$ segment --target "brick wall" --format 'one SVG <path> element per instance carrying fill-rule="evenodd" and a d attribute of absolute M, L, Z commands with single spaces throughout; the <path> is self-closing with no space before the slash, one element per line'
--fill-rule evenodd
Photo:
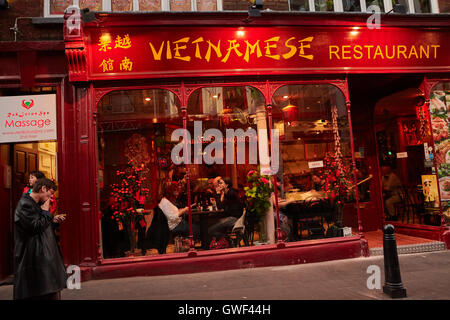
<path fill-rule="evenodd" d="M 14 41 L 14 32 L 10 30 L 14 25 L 16 17 L 43 17 L 43 4 L 44 0 L 8 0 L 10 9 L 0 9 L 0 41 Z M 63 40 L 63 35 L 62 31 L 63 27 L 62 23 L 49 25 L 47 24 L 32 24 L 30 19 L 22 19 L 18 20 L 18 29 L 22 34 L 17 34 L 17 41 L 28 41 L 51 40 Z"/>

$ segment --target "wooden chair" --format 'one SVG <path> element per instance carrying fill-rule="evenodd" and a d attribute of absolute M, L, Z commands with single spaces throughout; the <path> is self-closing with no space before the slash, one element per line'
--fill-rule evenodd
<path fill-rule="evenodd" d="M 300 208 L 299 219 L 293 223 L 299 223 L 299 230 L 300 234 L 299 239 L 302 240 L 302 234 L 303 230 L 306 230 L 308 234 L 308 239 L 317 238 L 323 238 L 325 231 L 323 225 L 323 217 L 321 213 L 322 208 L 321 201 L 314 197 L 310 197 L 305 200 Z"/>

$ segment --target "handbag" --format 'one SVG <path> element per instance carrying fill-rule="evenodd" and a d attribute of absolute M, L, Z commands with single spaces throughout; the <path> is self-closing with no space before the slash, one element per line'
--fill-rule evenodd
<path fill-rule="evenodd" d="M 245 207 L 242 215 L 235 223 L 232 230 L 232 233 L 239 234 L 243 234 L 245 230 L 245 216 L 246 212 Z"/>

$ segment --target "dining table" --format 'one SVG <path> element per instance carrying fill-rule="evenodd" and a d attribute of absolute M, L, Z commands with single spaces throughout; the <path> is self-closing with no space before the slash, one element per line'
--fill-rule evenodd
<path fill-rule="evenodd" d="M 295 240 L 299 240 L 298 231 L 298 222 L 304 219 L 320 221 L 322 223 L 324 219 L 330 219 L 333 213 L 331 208 L 319 207 L 313 207 L 325 199 L 325 192 L 312 190 L 311 191 L 299 192 L 291 192 L 286 194 L 286 199 L 279 199 L 278 202 L 279 207 L 282 213 L 287 216 L 293 221 L 292 230 L 292 234 Z"/>
<path fill-rule="evenodd" d="M 199 223 L 200 231 L 200 237 L 202 249 L 206 250 L 209 249 L 209 233 L 208 235 L 209 222 L 211 219 L 223 217 L 224 210 L 220 209 L 216 209 L 206 210 L 202 209 L 200 210 L 196 209 L 192 209 L 191 212 L 193 219 L 198 219 Z"/>

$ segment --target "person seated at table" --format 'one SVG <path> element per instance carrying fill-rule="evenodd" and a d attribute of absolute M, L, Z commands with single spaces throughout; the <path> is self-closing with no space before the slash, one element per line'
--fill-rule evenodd
<path fill-rule="evenodd" d="M 311 175 L 312 185 L 312 190 L 319 191 L 323 190 L 323 188 L 325 184 L 325 179 L 324 179 L 320 177 L 320 173 L 315 173 Z"/>
<path fill-rule="evenodd" d="M 218 195 L 217 208 L 220 210 L 224 210 L 224 214 L 226 217 L 221 218 L 219 221 L 208 229 L 208 234 L 212 237 L 219 238 L 225 236 L 228 230 L 232 229 L 237 220 L 242 216 L 243 212 L 243 204 L 239 198 L 238 191 L 231 187 L 231 180 L 228 178 L 223 178 L 219 176 L 214 179 L 214 186 L 216 186 L 216 192 Z"/>
<path fill-rule="evenodd" d="M 382 181 L 383 196 L 385 205 L 385 210 L 388 216 L 386 220 L 396 220 L 395 213 L 395 204 L 400 203 L 401 201 L 400 194 L 402 186 L 401 182 L 397 175 L 393 172 L 391 167 L 385 165 L 381 167 Z"/>
<path fill-rule="evenodd" d="M 184 237 L 189 237 L 189 224 L 187 220 L 183 218 L 183 215 L 188 213 L 188 208 L 187 206 L 180 209 L 173 203 L 178 195 L 178 188 L 175 184 L 170 187 L 163 189 L 160 201 L 157 207 L 163 212 L 167 219 L 168 226 L 170 231 L 175 234 Z M 192 226 L 192 230 L 194 239 L 199 239 L 200 229 L 197 225 L 193 223 Z"/>

